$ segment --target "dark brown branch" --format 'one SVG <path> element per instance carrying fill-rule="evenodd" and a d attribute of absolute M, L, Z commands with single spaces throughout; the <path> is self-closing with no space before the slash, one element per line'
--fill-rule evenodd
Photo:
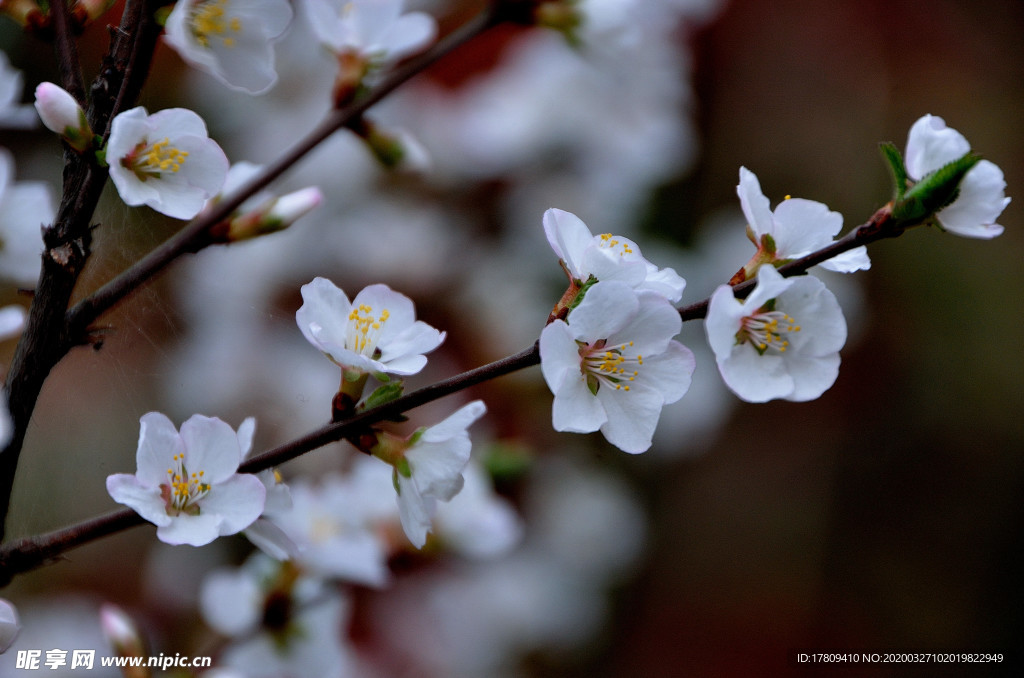
<path fill-rule="evenodd" d="M 410 393 L 395 400 L 337 423 L 329 424 L 298 439 L 272 449 L 244 463 L 238 471 L 252 473 L 281 464 L 325 445 L 347 438 L 373 424 L 480 383 L 540 363 L 539 349 L 536 344 L 529 349 Z M 54 560 L 68 550 L 138 525 L 144 524 L 144 520 L 132 510 L 124 509 L 48 533 L 11 542 L 0 548 L 0 587 L 5 586 L 16 575 L 36 568 Z"/>
<path fill-rule="evenodd" d="M 70 338 L 79 340 L 86 335 L 90 324 L 181 255 L 199 250 L 212 243 L 209 237 L 210 229 L 225 219 L 248 198 L 271 183 L 333 133 L 346 126 L 358 122 L 363 113 L 409 79 L 458 47 L 495 24 L 497 13 L 492 8 L 448 35 L 427 52 L 409 61 L 391 73 L 365 97 L 344 108 L 333 111 L 309 134 L 242 188 L 221 200 L 213 207 L 94 293 L 77 304 L 66 316 Z"/>
<path fill-rule="evenodd" d="M 40 278 L 35 291 L 26 328 L 20 340 L 8 374 L 9 406 L 14 425 L 12 439 L 0 455 L 0 541 L 3 537 L 12 487 L 25 435 L 39 392 L 50 371 L 65 355 L 71 343 L 65 324 L 65 315 L 77 280 L 90 255 L 92 216 L 107 179 L 107 172 L 87 156 L 66 151 L 61 203 L 54 224 L 43 228 L 44 248 Z M 119 111 L 118 105 L 127 105 L 138 97 L 149 63 L 149 56 L 133 58 L 133 55 L 152 55 L 160 30 L 152 14 L 158 3 L 153 0 L 136 0 L 127 2 L 121 23 L 106 59 L 107 65 L 92 87 L 93 97 L 88 115 L 93 129 L 102 129 L 108 120 Z M 69 51 L 63 35 L 57 39 L 58 58 L 63 60 Z M 117 90 L 118 97 L 106 97 L 103 93 Z M 74 73 L 63 73 L 62 77 L 74 79 Z M 56 11 L 56 17 L 64 17 L 63 8 Z"/>

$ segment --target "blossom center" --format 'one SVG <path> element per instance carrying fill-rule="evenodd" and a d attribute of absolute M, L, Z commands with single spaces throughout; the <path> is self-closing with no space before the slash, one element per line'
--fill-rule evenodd
<path fill-rule="evenodd" d="M 143 181 L 149 177 L 159 177 L 166 173 L 175 173 L 179 171 L 185 162 L 189 153 L 171 145 L 168 137 L 163 140 L 150 145 L 145 142 L 140 144 L 122 160 L 122 165 L 132 170 Z"/>
<path fill-rule="evenodd" d="M 606 233 L 598 236 L 598 247 L 609 250 L 613 253 L 617 253 L 620 257 L 624 257 L 634 252 L 629 243 L 617 237 L 610 233 Z"/>
<path fill-rule="evenodd" d="M 208 494 L 211 488 L 210 484 L 202 481 L 206 471 L 200 470 L 189 473 L 185 465 L 184 454 L 178 454 L 173 457 L 173 466 L 167 470 L 169 479 L 167 484 L 161 486 L 169 515 L 176 515 L 185 513 L 198 516 L 200 507 L 196 503 Z"/>
<path fill-rule="evenodd" d="M 615 390 L 630 391 L 630 385 L 640 373 L 639 367 L 643 365 L 643 358 L 641 354 L 629 355 L 634 342 L 630 341 L 613 347 L 608 347 L 603 340 L 590 344 L 580 345 L 581 370 L 591 391 L 595 394 L 602 385 Z"/>
<path fill-rule="evenodd" d="M 759 309 L 752 315 L 742 318 L 741 327 L 736 336 L 738 343 L 749 343 L 762 355 L 767 352 L 778 354 L 784 353 L 790 344 L 788 337 L 790 333 L 799 332 L 801 328 L 793 317 L 781 311 L 773 310 L 774 303 L 770 303 Z"/>
<path fill-rule="evenodd" d="M 209 0 L 196 3 L 191 14 L 191 30 L 198 43 L 204 47 L 210 47 L 212 38 L 219 38 L 225 47 L 231 48 L 236 43 L 231 34 L 240 32 L 242 27 L 240 18 L 227 16 L 225 7 L 230 0 Z"/>
<path fill-rule="evenodd" d="M 349 349 L 361 355 L 373 358 L 384 326 L 390 317 L 389 309 L 382 309 L 379 315 L 375 316 L 372 306 L 363 304 L 353 308 L 349 315 L 348 332 L 346 339 L 346 344 Z"/>

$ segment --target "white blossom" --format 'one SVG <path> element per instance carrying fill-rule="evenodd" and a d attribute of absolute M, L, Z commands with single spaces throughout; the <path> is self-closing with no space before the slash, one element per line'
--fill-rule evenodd
<path fill-rule="evenodd" d="M 284 33 L 293 16 L 290 3 L 285 0 L 178 0 L 167 19 L 165 39 L 185 61 L 213 75 L 231 88 L 259 95 L 271 88 L 277 82 L 272 41 Z"/>
<path fill-rule="evenodd" d="M 335 53 L 351 52 L 379 63 L 394 61 L 423 49 L 435 39 L 437 32 L 436 22 L 431 16 L 421 12 L 403 13 L 405 0 L 306 0 L 307 13 L 313 29 L 319 40 Z"/>
<path fill-rule="evenodd" d="M 671 338 L 681 330 L 681 317 L 664 297 L 649 290 L 635 291 L 620 281 L 603 281 L 591 286 L 578 306 L 569 312 L 567 321 L 555 320 L 543 329 L 540 339 L 541 367 L 545 380 L 555 397 L 552 412 L 553 425 L 556 430 L 584 433 L 600 430 L 612 444 L 629 453 L 639 453 L 648 449 L 663 405 L 678 401 L 687 391 L 695 365 L 691 351 Z"/>
<path fill-rule="evenodd" d="M 200 211 L 208 199 L 220 192 L 225 180 L 229 165 L 227 158 L 219 145 L 208 137 L 206 125 L 196 113 L 182 108 L 166 109 L 148 116 L 145 108 L 137 107 L 117 115 L 112 122 L 106 153 L 111 178 L 125 204 L 134 206 L 144 204 L 168 216 L 180 219 L 190 219 Z"/>
<path fill-rule="evenodd" d="M 371 285 L 360 291 L 352 301 L 328 279 L 318 277 L 300 288 L 304 303 L 296 313 L 297 323 L 306 339 L 344 369 L 369 373 L 415 374 L 425 366 L 427 359 L 423 354 L 431 351 L 441 344 L 446 335 L 423 322 L 416 320 L 413 302 L 407 297 L 382 284 Z"/>
<path fill-rule="evenodd" d="M 115 501 L 128 506 L 156 525 L 158 538 L 166 543 L 202 546 L 221 536 L 235 534 L 252 524 L 264 510 L 266 495 L 264 485 L 254 475 L 236 473 L 242 457 L 238 436 L 232 428 L 220 419 L 195 415 L 182 424 L 180 434 L 166 416 L 156 411 L 142 416 L 136 457 L 138 469 L 135 475 L 115 474 L 107 477 L 107 490 Z"/>
<path fill-rule="evenodd" d="M 989 160 L 980 160 L 962 179 L 957 197 L 951 204 L 938 211 L 935 216 L 945 230 L 960 236 L 984 239 L 995 238 L 1005 229 L 995 221 L 1011 200 L 1005 196 L 1006 184 L 1002 170 Z M 970 151 L 970 145 L 962 134 L 947 126 L 940 116 L 925 115 L 914 123 L 909 133 L 905 156 L 907 175 L 916 182 L 945 165 L 962 157 Z"/>
<path fill-rule="evenodd" d="M 572 213 L 553 208 L 547 210 L 543 217 L 544 230 L 550 245 L 563 263 L 574 281 L 584 283 L 592 276 L 600 281 L 617 281 L 622 282 L 637 290 L 652 290 L 672 302 L 680 301 L 686 282 L 671 268 L 659 269 L 642 256 L 638 245 L 630 239 L 608 233 L 594 236 L 582 220 Z"/>
<path fill-rule="evenodd" d="M 812 276 L 785 278 L 769 264 L 758 269 L 757 286 L 745 300 L 735 299 L 731 286 L 721 285 L 711 296 L 705 326 L 709 344 L 714 352 L 723 380 L 736 395 L 749 402 L 761 402 L 781 398 L 794 401 L 804 401 L 816 399 L 835 382 L 840 364 L 839 351 L 845 343 L 847 332 L 845 320 L 836 299 L 820 280 Z"/>
<path fill-rule="evenodd" d="M 42 82 L 35 90 L 35 107 L 45 127 L 65 138 L 71 146 L 79 150 L 85 150 L 92 142 L 92 133 L 83 110 L 71 94 L 62 88 L 50 82 Z"/>
<path fill-rule="evenodd" d="M 843 217 L 822 203 L 805 199 L 788 197 L 771 210 L 769 199 L 763 193 L 756 175 L 742 166 L 737 191 L 743 212 L 748 222 L 748 236 L 759 250 L 748 266 L 747 276 L 752 278 L 758 266 L 765 263 L 783 262 L 802 257 L 830 245 L 843 226 Z M 822 268 L 846 273 L 870 268 L 870 260 L 864 246 L 850 250 L 822 263 Z"/>

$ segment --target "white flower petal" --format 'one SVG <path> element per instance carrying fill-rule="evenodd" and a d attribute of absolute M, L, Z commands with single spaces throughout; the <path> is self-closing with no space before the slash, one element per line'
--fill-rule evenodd
<path fill-rule="evenodd" d="M 763 193 L 756 175 L 744 167 L 740 167 L 740 182 L 737 188 L 737 193 L 741 203 L 741 207 L 749 225 L 757 237 L 767 234 L 774 236 L 774 224 L 769 200 Z"/>
<path fill-rule="evenodd" d="M 223 520 L 219 526 L 219 534 L 223 536 L 234 534 L 251 525 L 262 514 L 265 504 L 266 490 L 262 482 L 252 474 L 235 474 L 226 480 L 213 486 L 208 494 L 197 502 L 202 513 L 213 512 Z"/>
<path fill-rule="evenodd" d="M 111 497 L 117 502 L 131 508 L 146 520 L 159 526 L 171 524 L 172 518 L 166 513 L 166 505 L 161 497 L 159 488 L 143 485 L 136 476 L 127 474 L 114 474 L 109 476 L 106 481 L 106 488 Z"/>
<path fill-rule="evenodd" d="M 1003 227 L 995 222 L 1011 200 L 1004 195 L 1006 184 L 1002 170 L 996 165 L 986 160 L 981 160 L 969 171 L 960 184 L 958 197 L 952 204 L 939 211 L 936 216 L 945 229 L 957 235 L 974 238 L 989 239 L 999 235 L 1004 231 Z"/>
<path fill-rule="evenodd" d="M 198 415 L 194 415 L 181 425 L 181 438 L 185 445 L 187 470 L 191 473 L 204 472 L 203 481 L 212 484 L 220 483 L 235 475 L 241 460 L 241 453 L 237 434 L 231 427 L 220 419 Z"/>
<path fill-rule="evenodd" d="M 966 139 L 957 131 L 947 127 L 944 120 L 939 116 L 925 115 L 914 123 L 909 133 L 905 156 L 905 167 L 911 179 L 918 180 L 947 164 L 962 157 L 970 151 L 970 146 Z"/>
<path fill-rule="evenodd" d="M 185 447 L 174 424 L 164 415 L 158 412 L 149 412 L 140 418 L 140 431 L 136 455 L 137 475 L 142 482 L 151 487 L 156 487 L 168 481 L 168 471 L 175 456 L 184 453 Z"/>
<path fill-rule="evenodd" d="M 168 523 L 157 528 L 157 536 L 163 542 L 174 545 L 180 545 L 185 544 L 198 547 L 211 543 L 220 535 L 220 525 L 223 519 L 218 515 L 209 512 L 208 514 L 194 515 L 180 514 Z"/>

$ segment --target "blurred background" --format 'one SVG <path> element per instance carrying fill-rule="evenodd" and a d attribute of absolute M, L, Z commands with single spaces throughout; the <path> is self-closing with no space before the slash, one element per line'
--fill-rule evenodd
<path fill-rule="evenodd" d="M 851 331 L 837 383 L 816 402 L 745 405 L 722 387 L 699 323 L 688 323 L 681 338 L 699 357 L 694 387 L 665 413 L 652 451 L 629 457 L 595 435 L 557 434 L 550 429 L 550 396 L 536 368 L 491 382 L 460 398 L 482 397 L 490 415 L 473 433 L 475 451 L 524 522 L 521 544 L 493 560 L 464 562 L 440 549 L 422 557 L 396 553 L 394 586 L 378 592 L 354 587 L 348 640 L 360 658 L 358 675 L 449 676 L 774 676 L 830 674 L 790 662 L 796 649 L 1015 652 L 1022 604 L 1017 553 L 1024 529 L 1024 419 L 1021 415 L 1024 225 L 1017 196 L 1024 177 L 1021 118 L 1024 89 L 1024 5 L 1017 0 L 732 0 L 584 2 L 593 19 L 575 51 L 554 33 L 501 28 L 447 58 L 373 112 L 375 121 L 416 136 L 432 158 L 428 169 L 385 172 L 356 139 L 338 135 L 285 178 L 280 190 L 318 184 L 328 197 L 323 208 L 284 233 L 200 254 L 180 262 L 108 318 L 112 329 L 102 351 L 75 351 L 54 371 L 40 399 L 17 481 L 8 532 L 17 538 L 115 509 L 102 485 L 107 474 L 133 471 L 139 415 L 158 409 L 179 423 L 196 411 L 237 423 L 255 414 L 259 451 L 326 422 L 338 375 L 295 331 L 300 285 L 321 274 L 351 292 L 382 281 L 415 298 L 419 316 L 450 334 L 415 386 L 527 348 L 565 285 L 541 231 L 541 214 L 551 206 L 576 212 L 594 231 L 628 234 L 658 266 L 673 266 L 689 283 L 682 303 L 704 299 L 752 254 L 734 190 L 741 164 L 755 172 L 773 205 L 788 194 L 824 202 L 854 227 L 889 199 L 890 180 L 876 144 L 890 140 L 902 149 L 911 123 L 926 113 L 940 115 L 1005 172 L 1011 203 L 1001 218 L 1006 234 L 987 243 L 920 228 L 870 247 L 871 271 L 825 279 L 844 305 Z M 26 618 L 21 647 L 71 646 L 29 631 L 62 620 L 81 633 L 99 600 L 112 600 L 134 614 L 157 652 L 200 654 L 212 645 L 194 607 L 199 581 L 212 566 L 240 562 L 248 548 L 242 540 L 201 549 L 158 547 L 148 525 L 69 553 L 66 561 L 21 577 L 4 592 Z M 233 160 L 268 161 L 324 114 L 333 73 L 329 56 L 314 47 L 301 14 L 277 48 L 280 84 L 261 98 L 232 92 L 161 45 L 144 103 L 151 110 L 180 105 L 199 111 Z M 80 289 L 92 289 L 180 226 L 150 211 L 125 207 L 110 188 L 97 215 L 97 251 Z M 18 180 L 47 180 L 58 189 L 60 149 L 44 132 L 1 131 L 0 142 L 15 154 Z M 26 99 L 37 82 L 57 77 L 48 48 L 4 22 L 0 43 L 26 79 Z M 336 471 L 352 453 L 338 444 L 282 468 L 289 479 Z M 439 17 L 443 33 L 471 16 L 479 2 L 408 2 Z M 459 403 L 442 401 L 413 413 L 416 426 L 439 421 Z M 930 666 L 926 675 L 995 675 L 1000 669 Z M 902 676 L 906 667 L 861 666 L 842 675 Z M 102 54 L 106 34 L 96 26 L 83 36 L 85 53 Z M 10 285 L 1 301 L 26 304 Z"/>

